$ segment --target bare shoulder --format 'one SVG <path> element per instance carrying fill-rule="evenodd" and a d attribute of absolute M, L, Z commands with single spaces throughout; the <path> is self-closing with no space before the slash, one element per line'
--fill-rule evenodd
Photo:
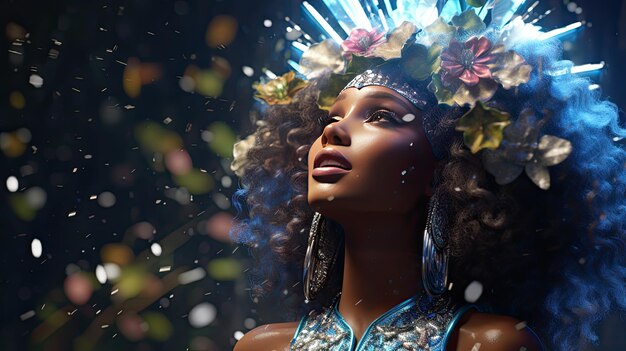
<path fill-rule="evenodd" d="M 536 335 L 528 328 L 524 322 L 512 317 L 473 311 L 468 311 L 459 323 L 451 339 L 455 345 L 448 344 L 448 350 L 465 351 L 475 350 L 486 351 L 517 351 L 521 350 L 532 351 L 542 351 L 541 344 Z"/>
<path fill-rule="evenodd" d="M 260 326 L 246 333 L 237 343 L 234 348 L 234 351 L 282 351 L 289 350 L 290 343 L 294 335 L 298 325 L 298 322 L 290 322 L 288 323 L 279 323 Z"/>

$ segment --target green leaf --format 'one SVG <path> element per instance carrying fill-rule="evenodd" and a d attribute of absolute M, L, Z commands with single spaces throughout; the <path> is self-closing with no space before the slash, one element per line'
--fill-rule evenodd
<path fill-rule="evenodd" d="M 310 79 L 318 76 L 322 74 L 326 71 L 330 71 L 334 73 L 342 73 L 345 68 L 346 63 L 344 58 L 342 55 L 342 49 L 334 40 L 326 39 L 319 43 L 313 45 L 303 53 L 299 64 L 303 75 Z"/>
<path fill-rule="evenodd" d="M 452 17 L 452 23 L 456 26 L 468 32 L 476 32 L 484 30 L 486 28 L 485 24 L 480 17 L 478 17 L 473 9 L 469 9 L 459 15 Z"/>
<path fill-rule="evenodd" d="M 498 148 L 503 137 L 503 129 L 511 123 L 509 114 L 503 111 L 493 108 L 488 107 L 480 101 L 477 101 L 476 105 L 456 122 L 456 131 L 462 131 L 465 145 L 470 149 L 472 153 L 476 153 L 482 149 L 486 148 L 490 149 L 494 149 Z"/>
<path fill-rule="evenodd" d="M 494 49 L 494 52 L 498 55 L 498 59 L 492 72 L 493 78 L 506 89 L 518 86 L 523 83 L 527 83 L 530 79 L 530 75 L 533 67 L 526 63 L 524 59 L 520 55 L 513 51 L 509 51 L 500 53 L 501 50 L 499 46 Z"/>
<path fill-rule="evenodd" d="M 401 25 L 395 28 L 392 33 L 389 34 L 386 42 L 376 47 L 372 52 L 372 56 L 383 58 L 384 60 L 388 60 L 401 57 L 401 53 L 402 49 L 409 39 L 413 37 L 417 30 L 417 27 L 411 22 L 404 21 Z"/>
<path fill-rule="evenodd" d="M 434 94 L 440 104 L 446 104 L 451 106 L 455 104 L 453 97 L 454 94 L 443 85 L 441 79 L 440 74 L 433 74 L 432 79 L 428 87 Z"/>
<path fill-rule="evenodd" d="M 431 76 L 431 74 L 438 70 L 441 62 L 440 55 L 442 49 L 441 46 L 433 45 L 429 48 L 420 44 L 415 44 L 406 47 L 402 52 L 402 59 L 401 66 L 409 76 L 417 80 L 424 80 Z"/>
<path fill-rule="evenodd" d="M 317 102 L 320 109 L 328 111 L 332 105 L 335 101 L 338 95 L 341 91 L 356 75 L 354 72 L 349 74 L 332 74 L 326 87 L 320 91 Z"/>
<path fill-rule="evenodd" d="M 451 39 L 455 32 L 455 28 L 447 23 L 439 16 L 433 23 L 424 28 L 424 32 L 428 33 L 430 35 L 443 35 L 448 36 L 450 38 L 444 41 L 447 42 Z"/>
<path fill-rule="evenodd" d="M 378 57 L 367 57 L 355 55 L 353 54 L 351 59 L 346 68 L 345 74 L 359 74 L 368 69 L 379 65 L 385 62 L 383 59 Z"/>
<path fill-rule="evenodd" d="M 473 86 L 469 86 L 465 84 L 461 84 L 456 91 L 453 98 L 456 103 L 460 106 L 467 104 L 473 107 L 476 101 L 480 101 L 485 102 L 491 99 L 494 95 L 498 88 L 498 84 L 494 81 L 489 79 L 480 79 L 479 83 Z"/>

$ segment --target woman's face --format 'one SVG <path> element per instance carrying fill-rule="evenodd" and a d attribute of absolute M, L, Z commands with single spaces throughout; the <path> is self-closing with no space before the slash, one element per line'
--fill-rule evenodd
<path fill-rule="evenodd" d="M 385 212 L 408 213 L 416 208 L 418 201 L 425 199 L 424 195 L 430 196 L 430 184 L 436 162 L 423 130 L 421 112 L 407 100 L 391 89 L 379 86 L 368 86 L 360 89 L 350 88 L 343 91 L 331 108 L 323 132 L 312 144 L 308 158 L 308 202 L 314 210 L 338 220 L 347 212 Z"/>

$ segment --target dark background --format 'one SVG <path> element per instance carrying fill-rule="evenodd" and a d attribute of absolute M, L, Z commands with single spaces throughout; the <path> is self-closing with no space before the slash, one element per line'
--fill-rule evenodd
<path fill-rule="evenodd" d="M 230 243 L 226 235 L 234 210 L 229 201 L 238 183 L 228 166 L 232 158 L 229 153 L 236 136 L 245 136 L 252 131 L 250 112 L 253 108 L 252 83 L 259 80 L 265 67 L 279 75 L 287 71 L 286 58 L 299 59 L 289 47 L 294 34 L 287 35 L 287 15 L 317 41 L 320 33 L 304 19 L 299 1 L 134 0 L 122 1 L 26 1 L 5 1 L 0 9 L 3 65 L 0 89 L 0 237 L 1 243 L 0 270 L 1 323 L 0 350 L 230 350 L 238 336 L 257 325 L 280 320 L 280 305 L 258 303 L 250 299 L 245 271 L 252 265 L 245 249 Z M 626 107 L 625 71 L 626 47 L 626 2 L 543 0 L 533 16 L 552 11 L 537 24 L 550 29 L 579 20 L 585 21 L 585 29 L 564 38 L 565 56 L 578 64 L 606 61 L 606 69 L 592 76 L 607 98 Z M 600 327 L 600 350 L 626 350 L 625 324 L 615 315 Z M 115 263 L 123 272 L 118 281 L 99 283 L 94 272 L 98 264 Z M 205 274 L 186 284 L 175 276 L 191 270 Z M 42 243 L 43 254 L 35 258 L 30 247 L 35 238 Z M 164 253 L 157 257 L 149 248 L 158 241 Z M 17 192 L 4 184 L 11 177 L 18 179 Z M 243 65 L 253 69 L 251 77 L 243 73 Z M 309 1 L 320 10 L 322 1 Z M 198 322 L 197 315 L 209 318 Z"/>

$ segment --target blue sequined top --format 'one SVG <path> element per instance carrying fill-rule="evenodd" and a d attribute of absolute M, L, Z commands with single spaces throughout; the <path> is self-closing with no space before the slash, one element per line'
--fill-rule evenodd
<path fill-rule="evenodd" d="M 291 350 L 297 351 L 312 350 L 344 351 L 403 350 L 426 351 L 444 351 L 448 338 L 462 314 L 471 308 L 478 308 L 473 305 L 467 305 L 460 307 L 455 306 L 449 299 L 444 297 L 432 298 L 427 295 L 416 295 L 395 306 L 372 322 L 367 328 L 358 343 L 351 328 L 338 311 L 338 298 L 332 306 L 321 311 L 313 311 L 302 318 L 291 343 Z"/>

